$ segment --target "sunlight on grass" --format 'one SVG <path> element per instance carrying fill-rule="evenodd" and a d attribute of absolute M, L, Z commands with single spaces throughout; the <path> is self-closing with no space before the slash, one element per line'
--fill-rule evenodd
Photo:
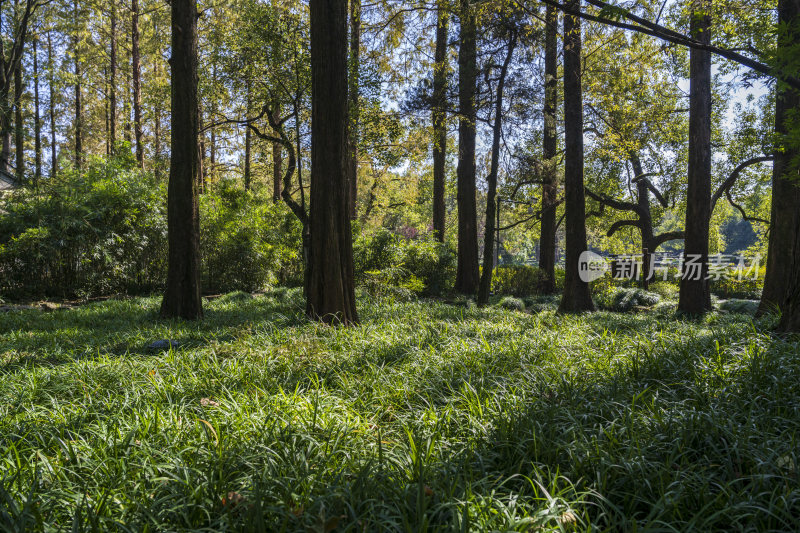
<path fill-rule="evenodd" d="M 701 323 L 679 320 L 668 311 L 627 315 L 603 312 L 580 317 L 558 316 L 546 301 L 538 314 L 435 303 L 361 300 L 362 327 L 333 329 L 304 321 L 298 290 L 281 290 L 251 299 L 234 297 L 207 302 L 207 320 L 197 324 L 156 320 L 157 299 L 114 300 L 65 311 L 25 311 L 0 314 L 0 424 L 0 523 L 4 529 L 145 530 L 365 531 L 484 530 L 790 530 L 800 510 L 797 429 L 800 425 L 800 365 L 797 339 L 781 340 L 766 333 L 767 324 L 739 314 L 712 314 Z M 180 341 L 180 348 L 154 352 L 146 347 L 159 338 Z"/>

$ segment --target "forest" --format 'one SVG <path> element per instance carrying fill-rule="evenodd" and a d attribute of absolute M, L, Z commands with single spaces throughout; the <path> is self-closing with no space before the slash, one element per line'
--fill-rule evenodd
<path fill-rule="evenodd" d="M 0 530 L 17 531 L 793 531 L 800 508 L 800 0 L 0 0 Z"/>

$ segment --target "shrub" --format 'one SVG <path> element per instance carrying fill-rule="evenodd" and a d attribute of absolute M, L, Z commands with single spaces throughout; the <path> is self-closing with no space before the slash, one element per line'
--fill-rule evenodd
<path fill-rule="evenodd" d="M 600 308 L 612 311 L 621 312 L 628 312 L 637 307 L 650 307 L 656 305 L 660 300 L 660 296 L 655 293 L 636 288 L 618 288 L 613 291 L 595 295 L 595 300 Z"/>
<path fill-rule="evenodd" d="M 755 314 L 759 306 L 759 301 L 755 300 L 731 299 L 720 303 L 719 310 L 728 313 L 756 315 Z"/>
<path fill-rule="evenodd" d="M 456 258 L 454 251 L 448 246 L 437 241 L 423 238 L 409 240 L 384 229 L 372 235 L 361 235 L 356 238 L 354 244 L 354 265 L 356 280 L 359 285 L 371 285 L 371 293 L 381 284 L 386 290 L 389 286 L 418 294 L 431 295 L 439 295 L 451 290 L 455 276 Z"/>
<path fill-rule="evenodd" d="M 539 268 L 526 265 L 502 265 L 495 268 L 492 278 L 492 289 L 495 294 L 502 294 L 522 297 L 534 294 L 539 294 L 543 283 L 545 279 L 545 275 Z"/>
<path fill-rule="evenodd" d="M 730 276 L 716 280 L 712 280 L 710 283 L 711 292 L 721 298 L 726 299 L 732 298 L 741 299 L 760 299 L 763 286 L 763 281 L 765 270 L 762 268 L 757 279 L 749 276 L 740 280 L 735 276 Z"/>
<path fill-rule="evenodd" d="M 525 311 L 525 305 L 524 301 L 518 298 L 508 296 L 501 299 L 497 304 L 497 306 L 505 309 L 517 311 Z"/>

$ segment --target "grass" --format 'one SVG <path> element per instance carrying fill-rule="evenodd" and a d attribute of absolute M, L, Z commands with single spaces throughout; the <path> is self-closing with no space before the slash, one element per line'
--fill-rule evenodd
<path fill-rule="evenodd" d="M 489 531 L 635 531 L 792 530 L 799 515 L 800 341 L 770 336 L 770 322 L 735 313 L 713 314 L 700 322 L 676 318 L 670 308 L 630 315 L 601 312 L 579 317 L 555 315 L 552 300 L 542 302 L 535 313 L 434 303 L 359 299 L 362 326 L 348 329 L 322 327 L 302 319 L 302 296 L 296 291 L 277 291 L 250 299 L 237 294 L 207 302 L 206 320 L 197 324 L 157 320 L 157 299 L 114 300 L 60 312 L 21 311 L 0 314 L 0 528 L 15 531 Z M 146 346 L 158 339 L 178 340 L 180 348 L 152 353 Z"/>

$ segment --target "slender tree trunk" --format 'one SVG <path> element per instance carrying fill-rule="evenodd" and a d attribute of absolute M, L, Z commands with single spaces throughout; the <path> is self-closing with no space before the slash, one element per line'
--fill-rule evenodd
<path fill-rule="evenodd" d="M 349 212 L 351 220 L 357 219 L 358 152 L 359 118 L 360 112 L 359 91 L 360 48 L 361 34 L 361 0 L 350 0 L 350 65 L 348 94 L 349 98 L 349 115 L 347 135 L 347 143 L 346 168 L 349 194 L 348 199 Z"/>
<path fill-rule="evenodd" d="M 446 188 L 446 150 L 447 146 L 446 101 L 448 63 L 447 59 L 448 31 L 448 14 L 441 0 L 438 6 L 435 59 L 433 79 L 433 111 L 432 115 L 433 131 L 433 229 L 436 239 L 443 243 L 445 238 L 446 222 L 445 192 Z"/>
<path fill-rule="evenodd" d="M 459 67 L 459 106 L 460 110 L 459 131 L 459 153 L 457 170 L 458 238 L 458 254 L 455 290 L 463 294 L 472 295 L 477 291 L 479 282 L 476 191 L 476 165 L 475 161 L 476 141 L 476 107 L 477 75 L 476 18 L 469 0 L 460 0 L 460 12 L 461 22 L 458 63 Z"/>
<path fill-rule="evenodd" d="M 487 180 L 488 187 L 486 213 L 485 236 L 483 254 L 483 266 L 478 293 L 477 302 L 480 306 L 488 303 L 491 286 L 495 255 L 494 246 L 497 213 L 496 209 L 497 197 L 497 185 L 499 169 L 499 156 L 502 127 L 503 98 L 508 69 L 516 44 L 517 37 L 514 29 L 508 43 L 507 53 L 499 75 L 495 103 L 495 112 L 493 130 L 493 137 L 490 170 Z"/>
<path fill-rule="evenodd" d="M 52 37 L 50 32 L 47 33 L 48 51 L 48 65 L 49 71 L 48 76 L 49 98 L 50 143 L 51 160 L 50 171 L 50 175 L 51 179 L 56 179 L 58 171 L 57 151 L 56 130 L 56 116 L 55 93 L 54 87 L 55 83 L 55 65 L 53 57 Z"/>
<path fill-rule="evenodd" d="M 22 66 L 20 61 L 14 69 L 14 93 L 15 115 L 15 139 L 16 173 L 17 181 L 21 183 L 25 180 L 25 136 L 23 110 L 23 97 Z"/>
<path fill-rule="evenodd" d="M 708 251 L 711 193 L 711 52 L 691 48 L 690 53 L 690 80 L 689 147 L 685 245 L 683 275 L 681 279 L 678 310 L 698 316 L 711 308 L 710 289 L 708 279 Z M 691 19 L 691 33 L 694 38 L 706 44 L 710 43 L 710 0 L 693 0 L 693 13 Z"/>
<path fill-rule="evenodd" d="M 79 50 L 80 43 L 79 24 L 80 20 L 79 15 L 78 0 L 74 0 L 75 33 L 73 37 L 74 71 L 75 76 L 74 95 L 74 113 L 75 117 L 74 128 L 75 129 L 74 160 L 75 168 L 80 170 L 82 165 L 82 155 L 83 151 L 82 140 L 83 131 L 82 116 L 82 81 L 81 62 Z"/>
<path fill-rule="evenodd" d="M 0 111 L 0 135 L 2 135 L 2 148 L 0 151 L 0 169 L 6 173 L 10 173 L 11 143 L 11 138 L 13 127 L 13 104 L 11 100 L 10 92 L 6 85 L 0 92 L 0 105 L 2 108 Z"/>
<path fill-rule="evenodd" d="M 347 3 L 341 0 L 310 0 L 312 103 L 312 151 L 309 267 L 307 273 L 307 315 L 327 323 L 353 324 L 358 322 L 354 293 L 352 240 L 345 161 L 347 139 L 348 103 L 347 78 L 348 69 L 347 52 Z"/>
<path fill-rule="evenodd" d="M 243 180 L 244 178 L 244 190 L 249 191 L 251 187 L 251 159 L 252 145 L 250 128 L 246 126 L 245 129 L 245 154 Z M 246 81 L 246 114 L 249 114 L 251 106 L 251 84 L 249 78 Z"/>
<path fill-rule="evenodd" d="M 110 5 L 110 49 L 109 96 L 108 100 L 109 106 L 109 125 L 110 153 L 114 155 L 117 136 L 117 102 L 116 85 L 117 63 L 117 17 L 116 6 L 117 0 L 111 0 Z"/>
<path fill-rule="evenodd" d="M 542 213 L 539 248 L 539 267 L 546 277 L 540 289 L 545 294 L 555 293 L 556 235 L 557 225 L 558 185 L 557 134 L 558 80 L 558 10 L 550 5 L 546 7 L 545 46 L 545 79 L 544 83 L 545 93 L 544 97 L 543 164 Z"/>
<path fill-rule="evenodd" d="M 141 92 L 141 72 L 139 43 L 140 39 L 139 24 L 139 5 L 138 0 L 131 0 L 132 21 L 131 40 L 132 77 L 133 91 L 134 133 L 136 145 L 136 158 L 140 168 L 144 168 L 144 161 L 142 123 Z"/>
<path fill-rule="evenodd" d="M 775 130 L 779 140 L 775 148 L 775 158 L 773 166 L 771 220 L 766 273 L 759 314 L 779 310 L 782 316 L 779 328 L 784 331 L 800 332 L 800 280 L 797 275 L 800 270 L 800 168 L 798 164 L 800 149 L 787 135 L 798 127 L 797 117 L 791 117 L 800 110 L 800 92 L 780 83 L 776 87 Z M 786 29 L 778 36 L 779 60 L 786 62 L 790 61 L 789 52 L 800 43 L 800 0 L 779 0 L 778 5 L 778 20 Z"/>
<path fill-rule="evenodd" d="M 40 101 L 39 78 L 38 47 L 38 37 L 33 40 L 33 66 L 34 88 L 34 139 L 35 167 L 34 180 L 37 187 L 42 174 L 42 151 L 41 128 Z"/>
<path fill-rule="evenodd" d="M 645 180 L 640 178 L 636 183 L 639 225 L 641 235 L 642 257 L 642 286 L 645 290 L 649 289 L 649 285 L 654 277 L 654 272 L 651 273 L 655 250 L 653 225 L 650 202 L 650 191 Z M 630 160 L 636 177 L 643 177 L 644 173 L 642 165 L 638 155 L 632 153 Z"/>
<path fill-rule="evenodd" d="M 171 318 L 197 319 L 203 316 L 200 283 L 198 175 L 199 167 L 198 138 L 199 134 L 197 52 L 198 45 L 196 0 L 172 0 L 171 7 L 172 34 L 171 41 L 171 101 L 172 113 L 170 174 L 168 189 L 168 235 L 169 247 L 167 285 L 160 312 L 162 317 Z"/>
<path fill-rule="evenodd" d="M 273 174 L 273 201 L 276 203 L 281 200 L 282 190 L 283 160 L 282 153 L 282 146 L 278 143 L 272 143 L 272 150 Z"/>
<path fill-rule="evenodd" d="M 559 312 L 576 313 L 595 310 L 588 283 L 580 278 L 579 264 L 581 254 L 587 250 L 587 238 L 585 220 L 583 117 L 581 70 L 581 55 L 582 47 L 581 24 L 579 17 L 565 15 L 563 44 L 564 64 L 565 178 L 565 230 L 566 241 L 565 284 Z M 567 5 L 573 9 L 579 8 L 579 0 L 570 0 Z"/>

